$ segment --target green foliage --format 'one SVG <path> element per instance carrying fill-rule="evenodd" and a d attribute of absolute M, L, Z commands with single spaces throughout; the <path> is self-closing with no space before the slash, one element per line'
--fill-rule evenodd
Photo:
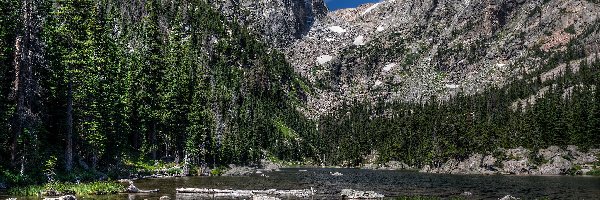
<path fill-rule="evenodd" d="M 594 169 L 586 173 L 586 175 L 593 176 L 600 176 L 600 169 Z"/>
<path fill-rule="evenodd" d="M 39 185 L 33 185 L 24 187 L 20 187 L 12 188 L 8 191 L 10 195 L 21 196 L 36 196 L 43 195 L 50 192 L 60 195 L 64 195 L 69 194 L 81 196 L 92 195 L 96 195 L 115 194 L 121 192 L 125 190 L 124 186 L 120 184 L 111 182 L 97 182 L 77 184 L 71 183 L 60 183 L 57 182 L 53 183 L 49 183 L 41 186 Z"/>
<path fill-rule="evenodd" d="M 549 162 L 548 160 L 544 159 L 544 157 L 538 154 L 537 151 L 531 151 L 530 156 L 529 154 L 529 159 L 533 165 L 538 166 L 540 166 Z"/>
<path fill-rule="evenodd" d="M 566 174 L 574 176 L 575 175 L 581 175 L 581 171 L 582 167 L 580 165 L 576 165 L 571 168 L 572 169 L 567 170 Z"/>
<path fill-rule="evenodd" d="M 210 171 L 210 175 L 213 176 L 220 176 L 224 174 L 225 169 L 221 167 L 217 168 L 215 168 Z"/>
<path fill-rule="evenodd" d="M 573 35 L 577 33 L 576 32 L 574 24 L 572 24 L 563 30 L 565 31 L 565 32 Z"/>
<path fill-rule="evenodd" d="M 18 186 L 25 185 L 31 182 L 31 180 L 28 176 L 19 174 L 20 173 L 14 173 L 9 170 L 3 169 L 0 166 L 0 182 L 2 182 L 8 184 L 8 186 Z"/>

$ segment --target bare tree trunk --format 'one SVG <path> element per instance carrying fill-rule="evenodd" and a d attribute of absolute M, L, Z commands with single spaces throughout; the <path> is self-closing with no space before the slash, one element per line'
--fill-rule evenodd
<path fill-rule="evenodd" d="M 66 138 L 67 142 L 65 158 L 65 166 L 67 171 L 69 172 L 72 170 L 73 164 L 73 94 L 72 81 L 69 80 L 68 86 L 67 103 L 67 118 L 66 120 L 67 134 Z"/>
<path fill-rule="evenodd" d="M 15 49 L 16 47 L 14 64 L 15 70 L 15 79 L 13 83 L 13 95 L 12 93 L 13 98 L 16 98 L 17 104 L 17 112 L 15 118 L 14 126 L 13 138 L 11 146 L 11 165 L 13 168 L 17 166 L 18 140 L 22 133 L 23 111 L 24 97 L 23 99 L 24 93 L 22 89 L 21 90 L 22 80 L 21 66 L 22 62 L 22 46 L 21 37 L 17 37 L 15 41 Z"/>
<path fill-rule="evenodd" d="M 29 84 L 31 77 L 32 64 L 30 48 L 32 39 L 31 32 L 32 28 L 31 19 L 32 9 L 29 0 L 23 0 L 22 10 L 23 14 L 23 31 L 22 35 L 17 37 L 15 43 L 15 58 L 14 62 L 15 72 L 15 79 L 13 85 L 13 97 L 16 101 L 17 106 L 16 109 L 16 114 L 14 123 L 15 129 L 14 127 L 13 140 L 11 146 L 11 163 L 12 167 L 16 167 L 18 163 L 17 164 L 18 150 L 19 152 L 18 143 L 19 139 L 22 135 L 25 128 L 26 117 L 26 107 L 27 90 L 31 89 Z M 24 159 L 21 155 L 21 164 Z"/>

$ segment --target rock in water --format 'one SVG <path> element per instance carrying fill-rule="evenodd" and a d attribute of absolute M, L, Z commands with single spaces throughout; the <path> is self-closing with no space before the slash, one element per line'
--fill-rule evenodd
<path fill-rule="evenodd" d="M 474 195 L 470 192 L 464 192 L 460 195 L 463 196 L 471 196 Z"/>
<path fill-rule="evenodd" d="M 71 195 L 64 195 L 66 196 L 62 196 L 57 198 L 44 198 L 44 200 L 77 200 L 77 198 L 75 196 Z"/>
<path fill-rule="evenodd" d="M 130 184 L 127 189 L 127 192 L 130 193 L 137 193 L 141 191 L 131 182 L 130 183 Z"/>
<path fill-rule="evenodd" d="M 377 193 L 373 191 L 360 191 L 349 189 L 343 189 L 340 195 L 341 195 L 343 199 L 380 199 L 385 197 L 384 195 Z"/>
<path fill-rule="evenodd" d="M 498 199 L 501 200 L 518 200 L 519 198 L 514 197 L 510 195 L 508 195 L 504 196 L 505 197 Z"/>
<path fill-rule="evenodd" d="M 275 197 L 271 197 L 262 195 L 258 195 L 256 196 L 255 196 L 251 199 L 256 200 L 280 200 L 280 198 Z"/>
<path fill-rule="evenodd" d="M 343 176 L 343 174 L 339 172 L 336 172 L 330 175 L 334 176 Z"/>
<path fill-rule="evenodd" d="M 58 199 L 60 200 L 77 200 L 77 198 L 75 196 L 71 195 L 65 195 L 67 196 L 63 196 Z"/>

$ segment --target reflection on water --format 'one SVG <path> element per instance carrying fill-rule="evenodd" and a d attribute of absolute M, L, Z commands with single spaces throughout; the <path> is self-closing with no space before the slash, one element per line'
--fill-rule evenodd
<path fill-rule="evenodd" d="M 160 189 L 160 193 L 130 195 L 126 194 L 98 197 L 90 197 L 96 199 L 157 199 L 162 196 L 181 199 L 195 199 L 187 195 L 175 195 L 175 188 L 187 187 L 223 189 L 235 189 L 239 190 L 248 189 L 258 190 L 273 189 L 287 190 L 298 189 L 316 189 L 315 199 L 322 199 L 337 198 L 342 189 L 371 190 L 383 194 L 387 197 L 420 195 L 442 197 L 455 197 L 464 192 L 469 192 L 473 195 L 468 199 L 497 199 L 509 194 L 522 199 L 533 199 L 547 197 L 554 199 L 600 199 L 600 177 L 541 176 L 496 176 L 427 174 L 409 171 L 379 171 L 352 169 L 283 169 L 278 172 L 267 173 L 263 176 L 258 175 L 247 177 L 191 177 L 160 179 L 136 180 L 136 186 L 141 189 Z M 332 176 L 332 172 L 341 172 L 343 176 Z"/>

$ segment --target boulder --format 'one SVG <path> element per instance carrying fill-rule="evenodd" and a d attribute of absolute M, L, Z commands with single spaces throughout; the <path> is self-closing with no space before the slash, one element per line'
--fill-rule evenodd
<path fill-rule="evenodd" d="M 261 167 L 265 170 L 269 171 L 273 171 L 277 170 L 282 167 L 278 164 L 272 162 L 266 159 L 262 159 L 261 162 Z"/>
<path fill-rule="evenodd" d="M 518 200 L 519 198 L 514 197 L 510 195 L 507 195 L 503 197 L 498 200 Z"/>
<path fill-rule="evenodd" d="M 528 164 L 528 159 L 525 159 L 521 160 L 511 160 L 502 162 L 503 164 L 502 172 L 509 173 L 507 174 L 523 175 L 530 174 L 530 167 Z"/>
<path fill-rule="evenodd" d="M 568 152 L 561 149 L 560 147 L 556 146 L 551 146 L 545 149 L 540 149 L 537 154 L 547 160 L 551 160 L 555 157 L 560 156 L 564 156 L 568 155 Z"/>
<path fill-rule="evenodd" d="M 340 194 L 341 195 L 343 199 L 380 199 L 385 197 L 384 195 L 377 193 L 373 191 L 360 191 L 349 189 L 343 189 Z"/>
<path fill-rule="evenodd" d="M 586 153 L 579 151 L 577 146 L 571 145 L 567 146 L 567 150 L 573 158 L 572 163 L 578 165 L 586 164 L 591 163 L 599 161 L 598 160 L 597 156 L 595 155 L 595 151 L 597 150 L 593 149 L 590 150 Z"/>
<path fill-rule="evenodd" d="M 239 167 L 235 165 L 229 165 L 230 169 L 226 171 L 223 175 L 224 176 L 248 176 L 254 174 L 255 170 L 254 168 L 246 167 Z"/>
<path fill-rule="evenodd" d="M 568 170 L 572 168 L 572 163 L 564 158 L 560 156 L 557 156 L 552 158 L 551 162 L 544 164 L 543 165 L 539 167 L 539 173 L 543 175 L 556 175 L 565 174 Z"/>
<path fill-rule="evenodd" d="M 126 190 L 128 193 L 138 193 L 140 190 L 132 183 L 130 183 L 130 184 Z"/>
<path fill-rule="evenodd" d="M 158 199 L 160 200 L 168 200 L 172 199 L 168 196 L 163 196 Z"/>
<path fill-rule="evenodd" d="M 385 169 L 394 170 L 410 169 L 410 165 L 409 167 L 406 163 L 397 161 L 389 161 L 389 162 L 384 163 Z"/>
<path fill-rule="evenodd" d="M 343 174 L 339 172 L 335 172 L 335 173 L 330 174 L 333 176 L 343 176 Z"/>

